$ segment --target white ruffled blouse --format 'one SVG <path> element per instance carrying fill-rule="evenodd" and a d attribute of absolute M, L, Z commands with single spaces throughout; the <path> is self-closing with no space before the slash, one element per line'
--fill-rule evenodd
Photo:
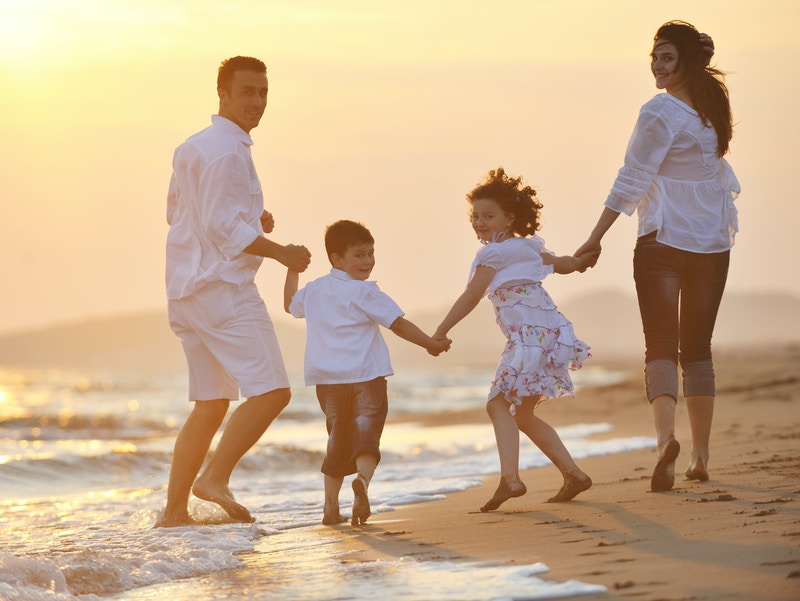
<path fill-rule="evenodd" d="M 657 240 L 674 248 L 701 253 L 723 252 L 732 248 L 738 227 L 737 214 L 734 202 L 740 191 L 740 185 L 728 162 L 717 155 L 717 136 L 713 127 L 703 124 L 696 111 L 673 96 L 665 93 L 656 96 L 643 106 L 627 148 L 624 165 L 620 170 L 605 204 L 610 209 L 628 215 L 638 211 L 638 237 L 658 230 Z"/>

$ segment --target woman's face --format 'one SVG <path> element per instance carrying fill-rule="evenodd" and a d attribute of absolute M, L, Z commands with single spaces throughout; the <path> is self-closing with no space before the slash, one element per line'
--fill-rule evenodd
<path fill-rule="evenodd" d="M 657 41 L 653 49 L 651 56 L 651 70 L 655 78 L 655 84 L 658 89 L 663 89 L 672 94 L 683 86 L 683 78 L 678 69 L 678 62 L 679 54 L 677 48 L 673 43 L 666 41 Z"/>

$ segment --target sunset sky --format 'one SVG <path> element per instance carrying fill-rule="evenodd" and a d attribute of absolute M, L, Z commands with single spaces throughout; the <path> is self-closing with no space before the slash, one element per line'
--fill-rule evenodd
<path fill-rule="evenodd" d="M 686 19 L 715 39 L 717 66 L 727 72 L 736 126 L 729 159 L 741 182 L 740 231 L 732 256 L 728 291 L 800 293 L 797 235 L 800 212 L 794 175 L 800 172 L 797 66 L 800 62 L 800 4 L 795 0 L 744 0 L 651 2 L 612 0 L 383 1 L 379 0 L 180 0 L 0 0 L 0 192 L 3 212 L 0 222 L 0 334 L 89 319 L 166 308 L 163 279 L 166 195 L 174 147 L 207 124 L 217 109 L 216 70 L 222 59 L 239 54 L 256 56 L 267 62 L 270 85 L 269 106 L 260 126 L 253 130 L 253 154 L 276 225 L 274 240 L 308 245 L 314 260 L 300 283 L 329 271 L 322 241 L 325 225 L 341 217 L 363 221 L 376 237 L 377 265 L 372 276 L 413 318 L 414 312 L 445 309 L 461 291 L 478 244 L 466 218 L 465 193 L 490 169 L 501 165 L 537 188 L 544 204 L 542 237 L 557 254 L 573 253 L 589 233 L 620 165 L 639 107 L 656 93 L 647 57 L 656 28 L 669 19 Z M 610 287 L 633 294 L 630 260 L 636 231 L 636 218 L 622 218 L 606 237 L 601 263 L 588 273 L 553 277 L 545 284 L 557 302 Z M 266 261 L 256 280 L 273 315 L 280 316 L 284 269 Z"/>

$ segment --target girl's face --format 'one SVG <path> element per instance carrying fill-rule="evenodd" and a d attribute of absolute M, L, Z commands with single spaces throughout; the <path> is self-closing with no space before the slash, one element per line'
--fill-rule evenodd
<path fill-rule="evenodd" d="M 673 95 L 682 88 L 684 84 L 682 76 L 678 69 L 678 62 L 679 54 L 677 48 L 673 43 L 665 41 L 657 41 L 653 49 L 651 56 L 651 70 L 655 78 L 655 84 L 658 89 L 663 89 Z"/>
<path fill-rule="evenodd" d="M 354 279 L 364 281 L 368 279 L 375 264 L 374 246 L 371 242 L 347 247 L 343 257 L 333 252 L 331 258 L 333 267 L 345 272 Z"/>
<path fill-rule="evenodd" d="M 480 198 L 472 201 L 471 220 L 472 226 L 479 239 L 484 242 L 490 242 L 502 240 L 514 237 L 511 228 L 514 222 L 514 215 L 505 213 L 494 199 Z"/>

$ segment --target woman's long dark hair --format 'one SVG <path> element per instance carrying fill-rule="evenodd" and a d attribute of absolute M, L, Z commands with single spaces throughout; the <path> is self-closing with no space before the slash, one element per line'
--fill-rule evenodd
<path fill-rule="evenodd" d="M 700 41 L 700 34 L 696 28 L 690 24 L 682 21 L 670 21 L 659 28 L 654 39 L 654 44 L 660 41 L 668 41 L 674 44 L 678 52 L 678 73 L 685 78 L 688 91 L 695 109 L 704 123 L 710 123 L 716 131 L 718 142 L 718 156 L 722 157 L 728 152 L 733 128 L 728 90 L 724 82 L 725 73 L 708 64 L 709 57 Z"/>

